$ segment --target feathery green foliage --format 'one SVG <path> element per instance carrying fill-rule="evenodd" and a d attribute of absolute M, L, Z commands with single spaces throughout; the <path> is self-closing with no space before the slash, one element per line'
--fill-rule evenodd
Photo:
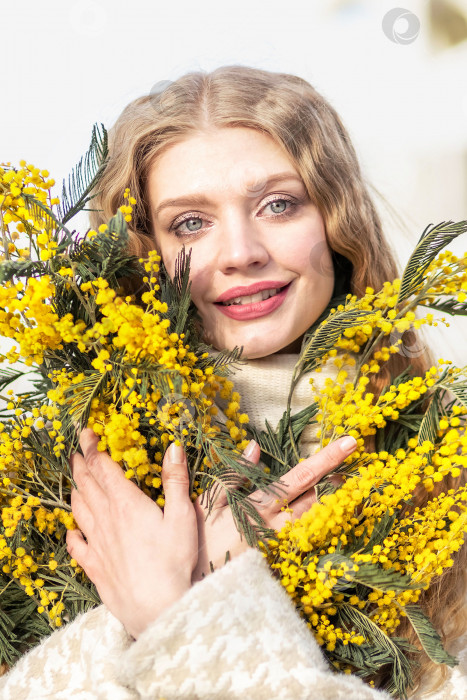
<path fill-rule="evenodd" d="M 443 222 L 433 227 L 428 226 L 421 236 L 406 266 L 402 276 L 400 289 L 397 302 L 399 303 L 403 301 L 413 294 L 417 292 L 426 271 L 430 264 L 441 250 L 453 240 L 467 231 L 467 221 L 455 222 Z"/>
<path fill-rule="evenodd" d="M 445 222 L 424 231 L 403 274 L 396 303 L 377 311 L 371 307 L 371 293 L 361 306 L 351 294 L 334 297 L 303 337 L 287 403 L 277 427 L 265 420 L 263 431 L 248 424 L 246 433 L 260 444 L 262 461 L 257 466 L 244 458 L 235 444 L 239 430 L 221 416 L 203 424 L 208 412 L 199 387 L 190 393 L 204 369 L 212 369 L 218 379 L 228 377 L 235 365 L 242 364 L 243 347 L 218 350 L 205 341 L 200 313 L 191 299 L 190 269 L 192 249 L 178 253 L 173 280 L 161 262 L 155 281 L 147 272 L 158 268 L 128 253 L 129 238 L 126 218 L 120 209 L 99 234 L 79 237 L 65 225 L 94 198 L 108 158 L 106 129 L 94 126 L 90 148 L 65 183 L 58 215 L 32 195 L 25 195 L 25 207 L 33 219 L 29 232 L 39 225 L 55 245 L 52 255 L 31 259 L 6 259 L 0 266 L 0 280 L 5 284 L 50 278 L 55 286 L 50 305 L 61 327 L 61 342 L 46 347 L 43 362 L 33 369 L 34 390 L 19 397 L 23 413 L 7 408 L 5 433 L 15 448 L 12 458 L 17 469 L 13 486 L 9 476 L 0 485 L 5 515 L 1 533 L 13 553 L 25 548 L 38 555 L 37 572 L 48 590 L 58 594 L 67 621 L 99 603 L 98 591 L 82 570 L 71 564 L 64 541 L 71 511 L 72 476 L 68 457 L 78 449 L 78 433 L 92 421 L 101 437 L 114 408 L 123 422 L 128 415 L 127 435 L 141 435 L 151 479 L 131 468 L 126 474 L 164 507 L 158 468 L 170 437 L 161 414 L 178 415 L 170 424 L 171 436 L 186 447 L 191 496 L 196 488 L 210 515 L 221 492 L 225 497 L 238 531 L 250 546 L 263 546 L 269 553 L 280 535 L 266 524 L 265 510 L 274 499 L 282 500 L 286 492 L 281 478 L 300 461 L 299 447 L 306 428 L 322 420 L 318 399 L 294 414 L 291 399 L 300 379 L 317 368 L 348 331 L 370 326 L 360 349 L 357 378 L 386 331 L 370 325 L 423 304 L 456 315 L 467 314 L 467 303 L 451 298 L 440 300 L 432 289 L 443 275 L 427 278 L 427 270 L 443 246 L 467 230 L 467 222 Z M 348 521 L 354 525 L 344 538 L 334 534 L 317 546 L 304 539 L 289 552 L 290 560 L 303 569 L 316 563 L 316 575 L 339 593 L 334 602 L 317 603 L 316 612 L 349 633 L 363 636 L 363 643 L 344 643 L 338 638 L 324 650 L 335 667 L 346 666 L 368 681 L 383 665 L 391 668 L 385 689 L 405 699 L 412 680 L 412 670 L 419 651 L 398 636 L 386 634 L 378 618 L 377 594 L 394 595 L 420 590 L 420 582 L 398 569 L 391 556 L 371 561 L 372 552 L 389 538 L 406 514 L 411 498 L 379 513 L 376 524 L 367 520 L 365 512 L 391 484 L 387 476 L 368 485 L 368 494 L 353 508 Z M 425 457 L 430 467 L 440 444 L 440 422 L 447 410 L 445 399 L 450 393 L 456 405 L 467 406 L 466 366 L 454 383 L 447 368 L 425 395 L 409 402 L 375 431 L 376 450 L 393 455 L 415 437 L 420 446 L 428 439 L 435 447 Z M 0 661 L 10 663 L 52 630 L 54 617 L 38 611 L 41 593 L 24 585 L 5 569 L 0 576 Z M 412 604 L 405 609 L 422 647 L 434 662 L 453 665 L 456 661 L 442 648 L 441 639 L 419 607 Z M 361 478 L 374 456 L 365 452 L 357 459 L 340 465 L 314 488 L 319 508 L 339 489 L 333 478 Z M 7 509 L 15 497 L 38 500 L 49 515 L 59 511 L 62 519 L 55 529 L 28 516 L 9 529 Z M 165 363 L 146 344 L 163 326 L 168 330 L 163 349 L 170 353 L 183 336 L 183 349 L 194 355 L 193 366 Z M 38 406 L 59 407 L 46 425 L 27 423 L 26 413 L 38 412 Z M 0 372 L 0 391 L 6 390 L 18 377 L 18 371 L 4 370 Z M 397 388 L 411 380 L 410 366 L 390 381 L 386 390 Z M 138 331 L 144 339 L 133 355 L 127 351 Z M 141 320 L 147 301 L 152 314 L 157 303 L 158 312 Z M 126 284 L 137 280 L 137 290 L 127 295 Z M 118 333 L 127 321 L 130 329 L 121 339 Z M 57 451 L 58 437 L 64 438 L 65 449 Z M 96 302 L 97 288 L 108 301 Z M 296 587 L 287 581 L 286 589 L 300 590 L 300 578 Z M 193 372 L 188 386 L 183 368 Z M 305 615 L 306 603 L 297 602 L 300 613 Z M 120 304 L 126 313 L 111 315 Z M 27 318 L 28 330 L 34 327 L 34 319 Z M 367 557 L 354 566 L 357 556 Z M 51 554 L 57 566 L 49 567 Z M 60 376 L 66 386 L 61 394 Z M 356 595 L 359 605 L 350 604 Z"/>
<path fill-rule="evenodd" d="M 89 149 L 72 171 L 68 178 L 68 186 L 64 180 L 62 188 L 61 203 L 59 210 L 60 223 L 65 224 L 73 218 L 76 214 L 85 209 L 87 204 L 95 195 L 94 191 L 104 171 L 108 155 L 108 143 L 107 132 L 104 126 L 95 124 L 92 131 L 91 143 Z"/>

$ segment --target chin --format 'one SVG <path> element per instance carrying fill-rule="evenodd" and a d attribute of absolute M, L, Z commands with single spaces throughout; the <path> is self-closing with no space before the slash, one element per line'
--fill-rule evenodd
<path fill-rule="evenodd" d="M 244 350 L 242 356 L 243 359 L 257 359 L 279 353 L 299 353 L 301 348 L 302 337 L 291 341 L 287 340 L 283 342 L 265 343 L 267 342 L 257 343 L 253 342 L 244 344 Z"/>
<path fill-rule="evenodd" d="M 273 354 L 278 351 L 276 347 L 271 348 L 263 344 L 244 342 L 237 340 L 236 342 L 226 343 L 219 343 L 215 342 L 210 344 L 218 351 L 222 351 L 226 349 L 229 351 L 233 350 L 236 345 L 239 348 L 243 346 L 243 349 L 241 357 L 242 360 L 249 359 L 256 359 Z"/>
<path fill-rule="evenodd" d="M 221 351 L 225 349 L 232 351 L 236 345 L 238 348 L 243 346 L 242 359 L 257 359 L 278 353 L 291 353 L 298 354 L 300 351 L 303 337 L 303 333 L 297 337 L 291 336 L 281 338 L 274 335 L 270 338 L 250 336 L 242 338 L 242 334 L 229 335 L 223 338 L 217 338 L 209 340 L 209 333 L 207 333 L 204 339 L 210 343 L 216 350 Z"/>

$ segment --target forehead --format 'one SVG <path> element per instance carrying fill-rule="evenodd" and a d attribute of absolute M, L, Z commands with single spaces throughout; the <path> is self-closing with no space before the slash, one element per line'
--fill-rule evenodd
<path fill-rule="evenodd" d="M 261 189 L 261 183 L 274 174 L 287 172 L 298 176 L 298 172 L 289 156 L 281 145 L 275 142 L 271 136 L 255 129 L 240 127 L 220 129 L 205 133 L 198 133 L 168 148 L 152 165 L 148 174 L 148 192 L 152 201 L 183 195 L 193 194 L 200 191 L 214 193 L 227 190 L 244 189 L 254 192 Z"/>

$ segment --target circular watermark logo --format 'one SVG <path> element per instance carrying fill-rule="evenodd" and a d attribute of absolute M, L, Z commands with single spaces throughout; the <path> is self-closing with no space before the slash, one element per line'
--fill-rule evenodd
<path fill-rule="evenodd" d="M 226 171 L 220 186 L 220 190 L 234 191 L 247 198 L 259 198 L 266 193 L 268 185 L 267 178 L 267 172 L 264 170 L 258 170 L 258 166 L 251 162 L 242 160 L 229 167 Z"/>
<path fill-rule="evenodd" d="M 324 239 L 314 244 L 310 252 L 309 259 L 312 267 L 314 271 L 318 272 L 321 276 L 330 278 L 334 276 L 334 268 L 332 260 L 332 256 L 328 244 Z"/>
<path fill-rule="evenodd" d="M 73 29 L 78 35 L 90 38 L 95 38 L 103 34 L 108 23 L 108 18 L 107 13 L 101 5 L 95 1 L 85 0 L 81 2 L 75 2 L 69 11 L 69 22 Z"/>
<path fill-rule="evenodd" d="M 399 354 L 409 358 L 416 358 L 422 355 L 426 351 L 426 346 L 418 333 L 410 329 L 401 332 L 394 329 L 389 336 L 390 344 L 393 345 L 397 345 L 399 349 Z"/>
<path fill-rule="evenodd" d="M 150 102 L 153 108 L 158 111 L 162 111 L 166 108 L 169 103 L 169 98 L 167 89 L 174 83 L 170 80 L 160 80 L 153 85 L 150 90 L 149 93 Z"/>
<path fill-rule="evenodd" d="M 240 164 L 237 171 L 236 165 L 231 169 L 229 175 L 230 175 L 231 187 L 235 187 L 238 181 L 242 181 L 242 193 L 245 197 L 252 198 L 261 197 L 265 192 L 267 188 L 267 179 L 266 174 L 259 174 L 255 169 L 255 167 L 247 164 Z"/>
<path fill-rule="evenodd" d="M 415 41 L 420 31 L 420 20 L 414 13 L 404 8 L 392 8 L 383 16 L 382 23 L 382 30 L 386 37 L 391 41 L 398 44 L 409 44 Z"/>
<path fill-rule="evenodd" d="M 196 414 L 196 409 L 194 403 L 190 398 L 176 392 L 172 392 L 163 396 L 159 401 L 157 407 L 157 418 L 162 425 L 169 427 L 174 426 L 174 419 L 178 421 L 177 429 L 180 433 L 185 429 L 189 429 L 194 423 L 194 418 Z"/>
<path fill-rule="evenodd" d="M 284 485 L 281 486 L 281 482 L 276 482 L 278 485 L 275 493 L 273 492 L 259 491 L 249 496 L 250 501 L 253 503 L 255 508 L 258 512 L 269 508 L 272 506 L 280 508 L 281 507 L 288 507 L 289 503 L 284 490 Z"/>

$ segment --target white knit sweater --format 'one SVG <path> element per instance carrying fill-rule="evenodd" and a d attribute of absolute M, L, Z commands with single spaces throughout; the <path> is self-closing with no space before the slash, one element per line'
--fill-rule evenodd
<path fill-rule="evenodd" d="M 21 659 L 6 676 L 0 679 L 0 696 L 2 700 L 92 700 L 364 700 L 383 700 L 388 694 L 372 689 L 356 677 L 333 673 L 304 621 L 298 615 L 289 597 L 279 582 L 273 578 L 263 557 L 257 550 L 250 549 L 192 587 L 182 598 L 160 615 L 136 641 L 132 641 L 120 622 L 103 606 L 87 613 L 53 634 Z M 242 408 L 259 429 L 266 417 L 274 428 L 282 413 L 296 355 L 277 355 L 251 361 L 236 372 L 235 381 L 242 396 Z M 467 700 L 467 639 L 459 641 L 456 650 L 460 662 L 439 694 L 432 696 L 433 700 Z M 308 377 L 301 385 L 294 411 L 310 403 Z M 305 442 L 312 448 L 312 434 L 308 432 Z M 324 375 L 315 375 L 318 382 L 324 381 Z"/>
<path fill-rule="evenodd" d="M 286 409 L 294 367 L 300 355 L 283 353 L 250 360 L 236 366 L 231 377 L 241 397 L 241 411 L 247 413 L 251 424 L 258 429 L 265 429 L 266 419 L 273 429 L 276 428 Z M 292 416 L 310 405 L 315 395 L 323 389 L 327 378 L 336 379 L 339 370 L 331 359 L 319 372 L 313 372 L 303 375 L 295 388 L 291 403 Z M 306 426 L 300 440 L 300 457 L 308 457 L 319 448 L 319 441 L 316 437 L 317 423 Z M 352 381 L 355 376 L 355 368 L 346 366 L 344 368 L 348 375 L 345 381 Z M 310 384 L 311 378 L 313 382 L 313 388 Z"/>

